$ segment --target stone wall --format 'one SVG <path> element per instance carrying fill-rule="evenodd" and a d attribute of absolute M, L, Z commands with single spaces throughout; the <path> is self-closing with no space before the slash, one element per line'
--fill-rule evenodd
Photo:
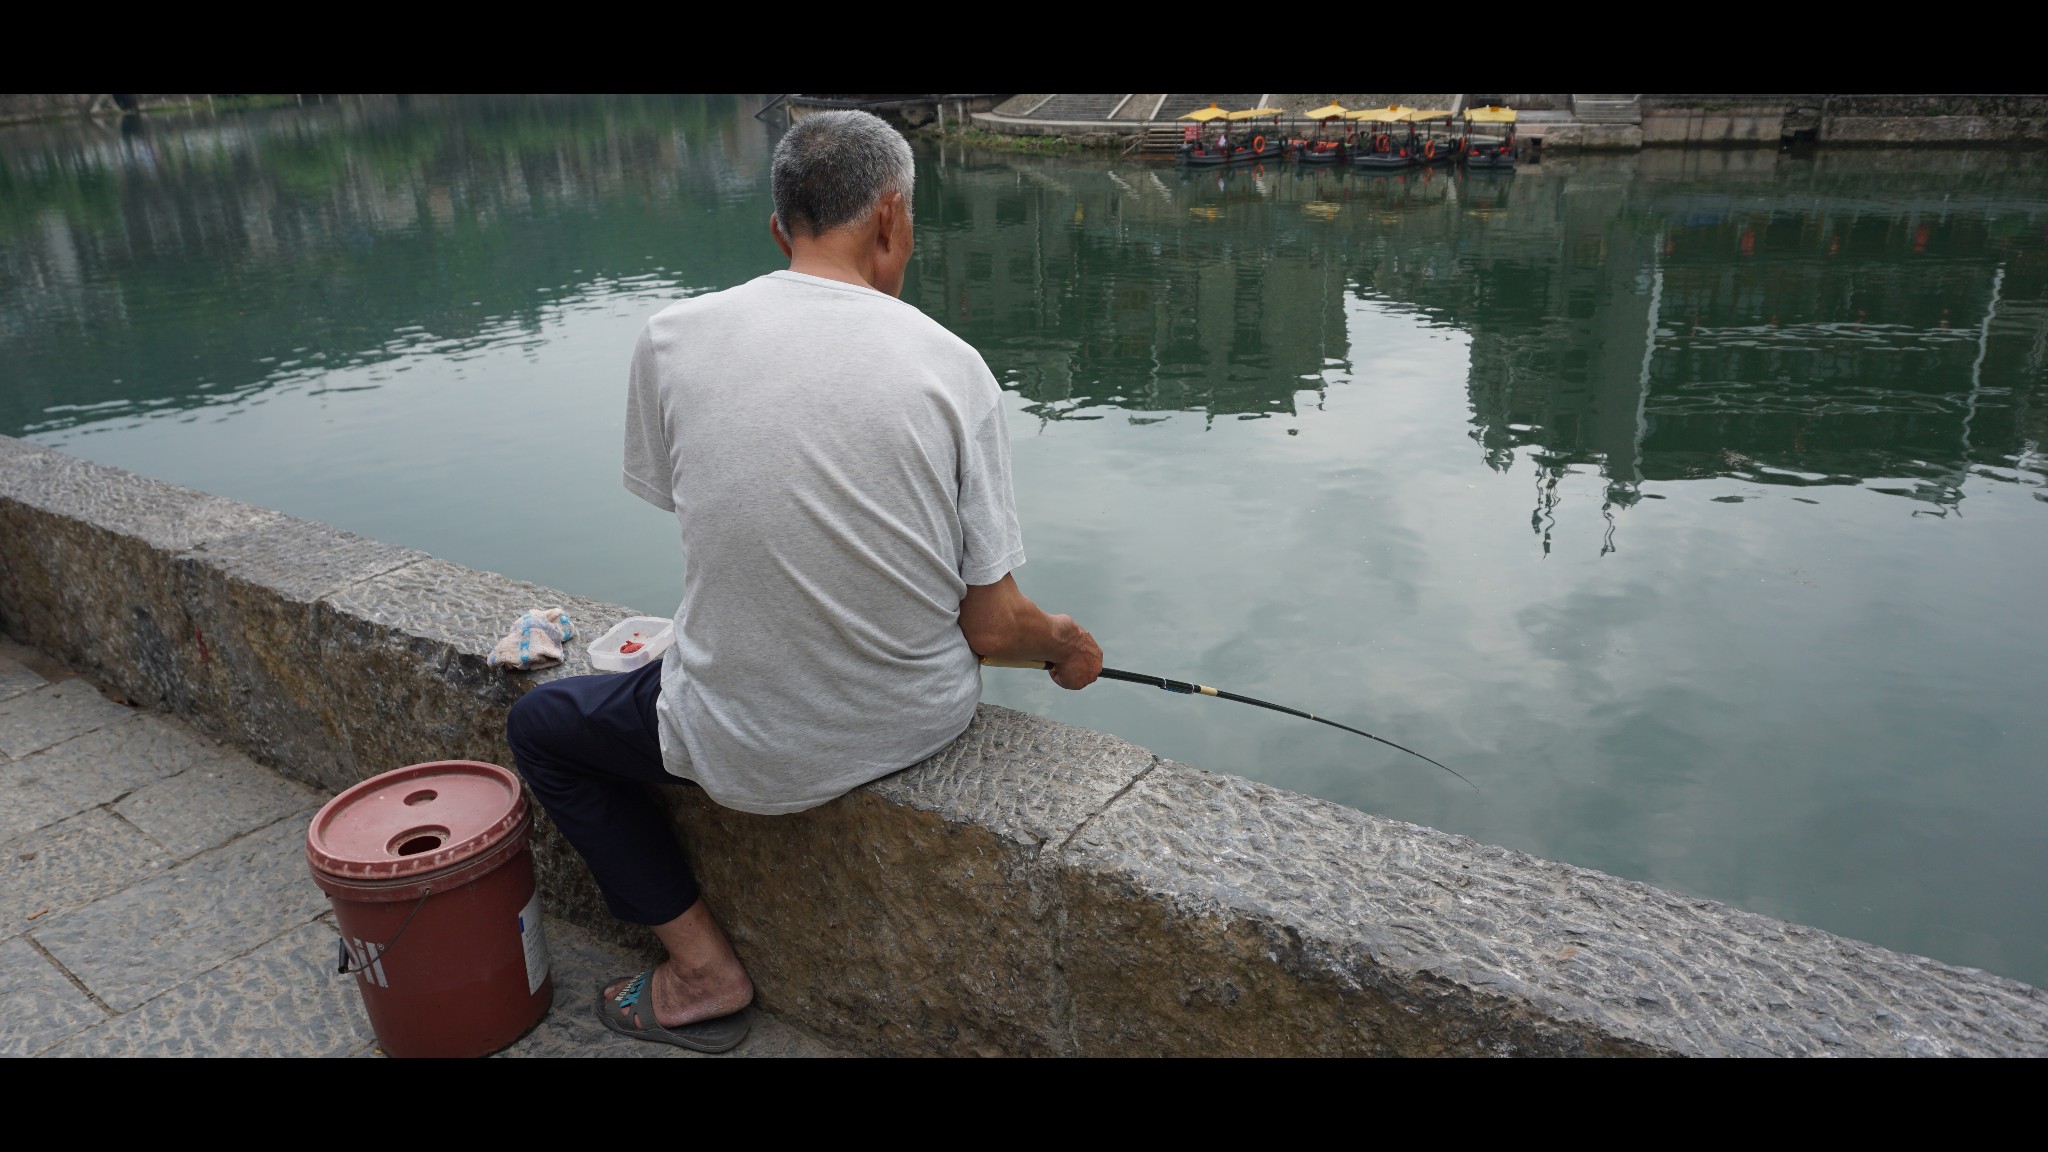
<path fill-rule="evenodd" d="M 666 792 L 680 833 L 768 1008 L 859 1049 L 886 1053 L 1435 1055 L 2048 1054 L 2048 996 L 2021 984 L 1163 760 L 1116 738 L 985 705 L 966 734 L 935 758 L 799 816 L 760 817 L 718 809 L 690 788 Z M 483 663 L 494 637 L 526 606 L 561 603 L 591 630 L 629 612 L 0 437 L 0 627 L 137 700 L 186 716 L 291 776 L 330 790 L 417 759 L 471 757 L 510 763 L 501 732 L 505 708 L 534 681 L 588 671 L 581 657 L 540 676 L 504 675 Z M 550 910 L 619 939 L 645 944 L 645 932 L 609 921 L 581 864 L 543 819 L 535 851 Z"/>
<path fill-rule="evenodd" d="M 1774 146 L 1787 139 L 1837 146 L 1932 146 L 2039 145 L 2048 141 L 2048 97 L 2038 95 L 1886 94 L 1659 94 L 1642 96 L 1642 143 L 1646 146 Z"/>

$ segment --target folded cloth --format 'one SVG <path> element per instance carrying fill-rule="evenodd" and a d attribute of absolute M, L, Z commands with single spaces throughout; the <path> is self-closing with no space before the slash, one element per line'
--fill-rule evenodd
<path fill-rule="evenodd" d="M 517 670 L 536 670 L 559 664 L 564 658 L 563 642 L 573 638 L 574 634 L 570 619 L 565 610 L 558 607 L 529 610 L 522 614 L 509 633 L 498 641 L 487 662 L 492 666 L 506 665 Z"/>

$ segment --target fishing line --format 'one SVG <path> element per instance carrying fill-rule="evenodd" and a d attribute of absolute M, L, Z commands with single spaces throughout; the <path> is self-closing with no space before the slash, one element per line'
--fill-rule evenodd
<path fill-rule="evenodd" d="M 1101 678 L 1151 686 L 1173 693 L 1187 695 L 1204 695 L 1249 705 L 1309 720 L 1373 740 L 1423 760 L 1449 773 L 1477 791 L 1479 787 L 1455 770 L 1419 752 L 1365 731 L 1294 708 L 1194 683 L 1104 667 L 1100 673 Z M 984 657 L 979 661 L 983 666 L 1045 670 L 1051 667 L 1042 661 L 1005 660 Z"/>

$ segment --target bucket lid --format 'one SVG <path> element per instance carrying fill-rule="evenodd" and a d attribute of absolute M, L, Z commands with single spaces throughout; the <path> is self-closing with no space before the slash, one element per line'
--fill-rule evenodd
<path fill-rule="evenodd" d="M 438 761 L 396 769 L 355 785 L 330 800 L 315 816 L 307 832 L 307 857 L 314 870 L 336 877 L 364 879 L 415 877 L 468 860 L 490 849 L 518 827 L 527 810 L 517 775 L 502 766 L 474 761 Z"/>

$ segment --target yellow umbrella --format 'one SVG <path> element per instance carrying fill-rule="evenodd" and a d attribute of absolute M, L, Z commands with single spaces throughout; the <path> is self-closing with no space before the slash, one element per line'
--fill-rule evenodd
<path fill-rule="evenodd" d="M 1231 121 L 1238 121 L 1264 117 L 1285 115 L 1287 110 L 1280 108 L 1265 107 L 1227 113 Z"/>
<path fill-rule="evenodd" d="M 1468 122 L 1479 123 L 1516 123 L 1516 113 L 1510 108 L 1498 106 L 1488 106 L 1483 108 L 1469 109 L 1463 114 Z"/>
<path fill-rule="evenodd" d="M 1426 110 L 1408 109 L 1396 119 L 1408 122 L 1417 122 L 1448 118 L 1452 114 L 1447 110 Z"/>
<path fill-rule="evenodd" d="M 1403 119 L 1412 109 L 1397 105 L 1392 105 L 1386 107 L 1373 109 L 1352 111 L 1345 113 L 1345 118 L 1357 121 L 1388 122 L 1397 122 Z"/>
<path fill-rule="evenodd" d="M 1343 117 L 1347 115 L 1347 110 L 1340 105 L 1334 102 L 1326 106 L 1306 112 L 1306 116 L 1311 119 L 1324 120 Z"/>
<path fill-rule="evenodd" d="M 1177 118 L 1205 123 L 1217 119 L 1230 117 L 1231 114 L 1224 111 L 1212 103 L 1212 106 L 1189 113 Z"/>

